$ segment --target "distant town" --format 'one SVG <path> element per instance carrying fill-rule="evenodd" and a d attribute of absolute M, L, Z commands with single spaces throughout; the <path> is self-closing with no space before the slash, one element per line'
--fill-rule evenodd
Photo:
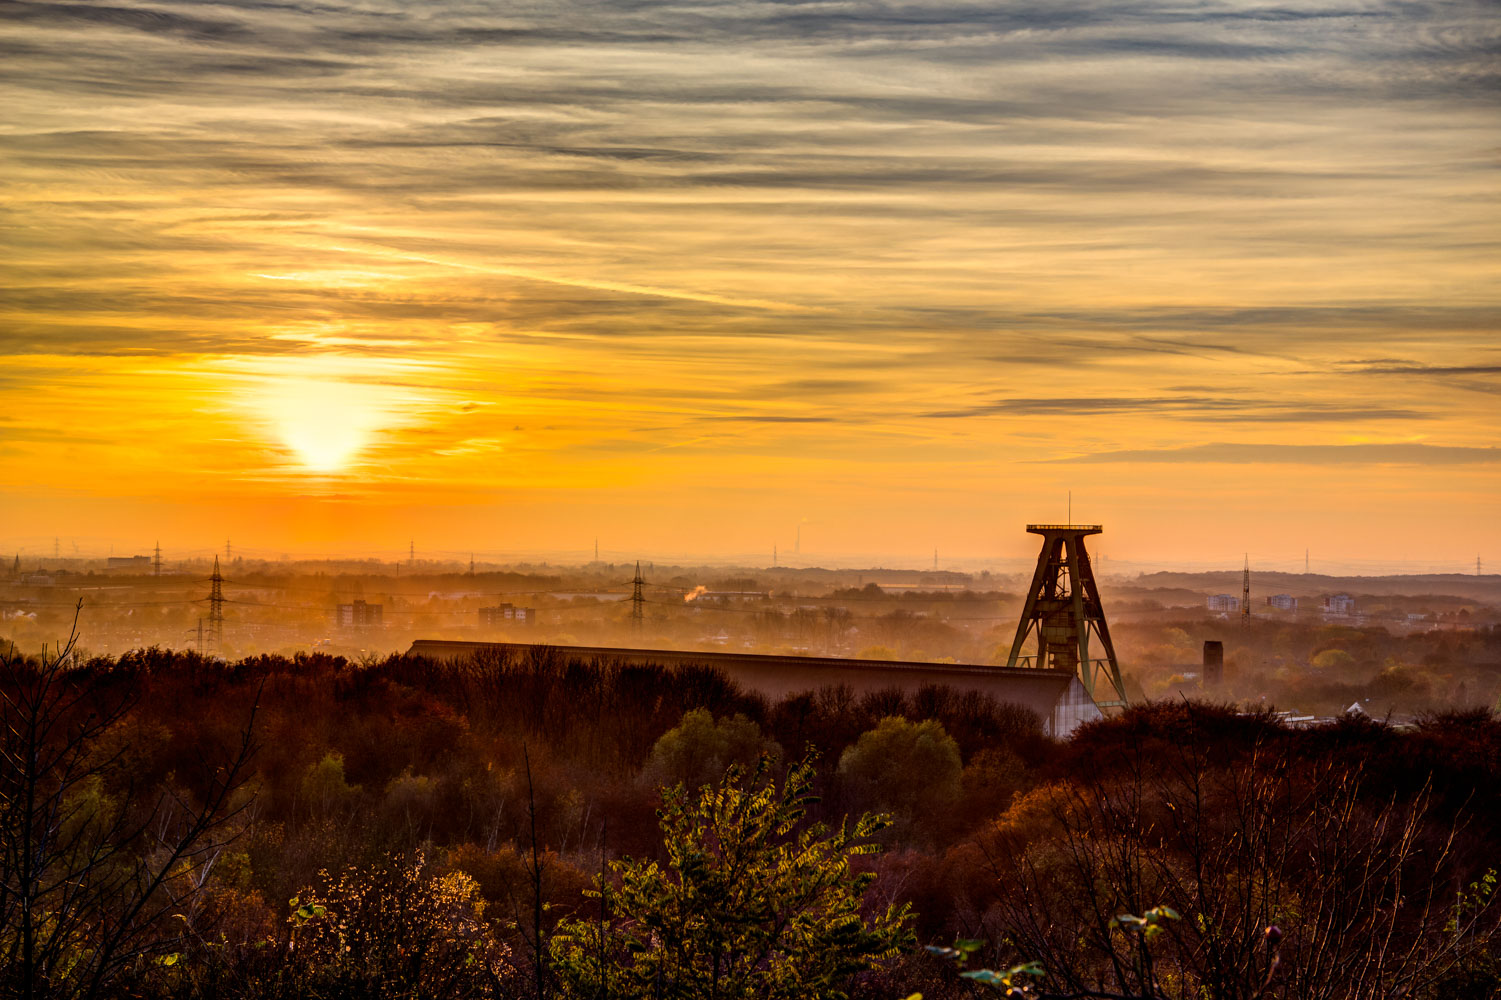
<path fill-rule="evenodd" d="M 429 560 L 272 561 L 232 554 L 178 560 L 159 550 L 100 559 L 14 556 L 0 577 L 0 637 L 26 653 L 67 638 L 77 612 L 78 656 L 113 655 L 148 647 L 189 650 L 225 660 L 266 653 L 325 653 L 359 661 L 404 651 L 421 639 L 1000 665 L 1008 663 L 1026 601 L 1028 574 L 917 569 L 735 568 L 594 560 L 573 566 Z M 1125 693 L 1134 699 L 1192 695 L 1284 708 L 1297 717 L 1327 715 L 1354 708 L 1382 715 L 1416 713 L 1443 705 L 1495 705 L 1501 697 L 1501 656 L 1494 647 L 1501 618 L 1501 578 L 1494 574 L 1355 577 L 1257 571 L 1248 563 L 1222 572 L 1099 575 L 1100 600 L 1111 625 Z M 1223 644 L 1222 676 L 1205 678 L 1204 643 Z"/>

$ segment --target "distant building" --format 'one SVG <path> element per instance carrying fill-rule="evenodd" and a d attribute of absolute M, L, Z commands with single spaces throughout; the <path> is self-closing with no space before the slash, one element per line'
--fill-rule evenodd
<path fill-rule="evenodd" d="M 338 605 L 335 620 L 337 626 L 358 628 L 381 626 L 383 619 L 383 606 L 379 604 L 371 604 L 359 598 L 350 603 Z"/>
<path fill-rule="evenodd" d="M 1355 609 L 1355 599 L 1349 595 L 1343 593 L 1324 597 L 1321 602 L 1326 613 L 1337 615 L 1345 615 L 1352 614 Z"/>
<path fill-rule="evenodd" d="M 482 627 L 498 627 L 510 624 L 535 624 L 536 612 L 534 608 L 518 607 L 508 603 L 493 607 L 483 607 L 479 609 L 479 622 Z"/>
<path fill-rule="evenodd" d="M 144 569 L 152 567 L 151 556 L 140 555 L 126 557 L 108 557 L 106 567 L 110 569 Z"/>
<path fill-rule="evenodd" d="M 1288 594 L 1269 595 L 1266 599 L 1266 604 L 1274 608 L 1281 610 L 1296 611 L 1298 606 L 1298 599 Z"/>
<path fill-rule="evenodd" d="M 1210 611 L 1221 612 L 1235 612 L 1239 610 L 1240 604 L 1240 598 L 1230 594 L 1219 594 L 1207 597 L 1207 606 Z"/>

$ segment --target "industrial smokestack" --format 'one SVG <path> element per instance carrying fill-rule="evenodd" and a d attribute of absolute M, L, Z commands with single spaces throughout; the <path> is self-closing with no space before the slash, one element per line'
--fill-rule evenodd
<path fill-rule="evenodd" d="M 1206 689 L 1219 687 L 1223 679 L 1223 641 L 1208 640 L 1203 643 L 1203 658 L 1201 680 L 1201 687 Z"/>

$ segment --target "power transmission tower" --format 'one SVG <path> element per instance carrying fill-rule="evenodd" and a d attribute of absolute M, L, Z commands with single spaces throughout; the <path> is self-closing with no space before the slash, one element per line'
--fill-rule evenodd
<path fill-rule="evenodd" d="M 154 562 L 154 575 L 159 578 L 161 574 L 161 548 L 158 540 L 155 547 Z"/>
<path fill-rule="evenodd" d="M 409 544 L 409 566 L 415 566 L 415 543 L 412 539 Z"/>
<path fill-rule="evenodd" d="M 643 586 L 645 582 L 641 575 L 639 561 L 638 559 L 633 585 L 631 618 L 633 627 L 639 631 L 644 625 L 644 606 L 645 600 L 643 592 Z"/>
<path fill-rule="evenodd" d="M 209 618 L 210 630 L 216 651 L 222 654 L 223 624 L 224 620 L 223 611 L 224 598 L 222 591 L 222 577 L 218 559 L 216 555 L 211 581 L 211 593 L 209 599 L 210 607 Z"/>
<path fill-rule="evenodd" d="M 1241 624 L 1243 628 L 1249 627 L 1251 619 L 1250 600 L 1250 580 L 1248 552 L 1245 558 L 1245 564 L 1243 572 L 1243 592 L 1241 606 Z"/>
<path fill-rule="evenodd" d="M 1044 536 L 1044 541 L 1007 663 L 1007 667 L 1018 667 L 1025 641 L 1034 630 L 1037 638 L 1037 654 L 1025 656 L 1035 668 L 1067 671 L 1076 675 L 1100 708 L 1125 706 L 1126 700 L 1123 681 L 1084 542 L 1085 536 L 1102 533 L 1099 525 L 1028 524 L 1026 531 Z M 1091 633 L 1099 640 L 1105 656 L 1090 658 Z"/>
<path fill-rule="evenodd" d="M 226 563 L 230 561 L 232 554 L 232 548 L 230 539 L 226 539 L 225 550 L 225 559 Z"/>

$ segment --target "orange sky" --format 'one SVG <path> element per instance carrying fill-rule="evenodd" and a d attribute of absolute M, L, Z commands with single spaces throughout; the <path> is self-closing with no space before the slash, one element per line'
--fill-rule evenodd
<path fill-rule="evenodd" d="M 1253 560 L 1292 568 L 1310 547 L 1326 566 L 1472 568 L 1477 551 L 1501 566 L 1501 369 L 1495 102 L 1484 81 L 1488 19 L 1484 4 L 1165 8 L 1133 2 L 1058 9 L 942 1 L 920 4 L 539 5 L 519 12 L 454 4 L 355 4 L 25 3 L 6 7 L 0 93 L 0 546 L 41 555 L 60 537 L 88 551 L 207 550 L 233 535 L 247 552 L 395 554 L 413 537 L 426 553 L 569 554 L 600 542 L 613 556 L 787 554 L 801 530 L 803 560 L 1027 557 L 1023 522 L 1065 514 L 1106 524 L 1105 551 L 1142 564 Z"/>

